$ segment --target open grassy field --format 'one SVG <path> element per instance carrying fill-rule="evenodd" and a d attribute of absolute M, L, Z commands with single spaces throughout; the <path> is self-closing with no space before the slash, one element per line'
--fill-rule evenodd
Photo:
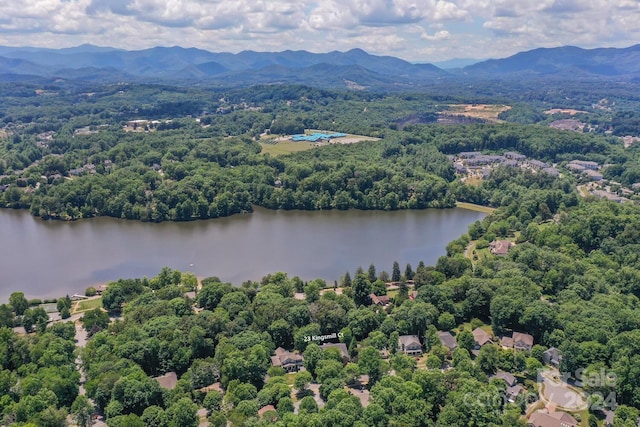
<path fill-rule="evenodd" d="M 456 207 L 475 211 L 482 212 L 489 214 L 493 213 L 496 209 L 491 207 L 483 206 L 475 204 L 463 202 L 456 202 Z"/>
<path fill-rule="evenodd" d="M 511 106 L 505 105 L 483 104 L 452 104 L 448 106 L 447 114 L 466 116 L 464 117 L 476 118 L 496 122 L 500 122 L 497 115 L 512 108 Z"/>
<path fill-rule="evenodd" d="M 274 141 L 275 143 L 269 141 L 269 143 L 260 141 L 260 144 L 262 148 L 262 154 L 269 154 L 273 156 L 288 154 L 301 151 L 305 151 L 314 148 L 315 144 L 308 142 L 297 142 L 286 140 L 282 140 L 278 141 Z"/>
<path fill-rule="evenodd" d="M 74 311 L 74 313 L 77 313 L 86 311 L 102 307 L 102 299 L 101 297 L 99 298 L 92 299 L 88 300 L 80 301 L 76 304 Z"/>

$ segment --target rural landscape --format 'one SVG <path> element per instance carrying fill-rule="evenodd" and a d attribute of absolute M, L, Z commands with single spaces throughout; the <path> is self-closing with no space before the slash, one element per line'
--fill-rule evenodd
<path fill-rule="evenodd" d="M 217 52 L 200 48 L 156 47 L 134 50 L 81 44 L 65 48 L 0 48 L 0 297 L 0 361 L 0 425 L 10 427 L 237 427 L 384 427 L 637 427 L 640 423 L 640 45 L 590 49 L 567 46 L 530 49 L 506 57 L 447 67 L 369 53 L 360 48 L 322 53 L 301 50 Z M 226 265 L 251 264 L 272 255 L 302 269 L 247 270 L 242 280 L 232 280 Z M 77 268 L 89 257 L 94 271 L 80 289 L 69 281 L 61 293 L 55 276 Z M 428 250 L 405 237 L 429 226 L 459 229 L 463 231 L 445 242 L 435 231 L 423 238 L 439 248 Z M 133 225 L 164 239 L 114 244 L 98 225 L 134 236 Z M 337 227 L 356 247 L 346 252 L 329 230 Z M 343 213 L 306 235 L 299 231 L 337 212 Z M 45 258 L 60 266 L 34 280 Z M 275 226 L 267 213 L 285 213 L 275 231 L 259 233 Z M 444 215 L 392 217 L 395 213 L 424 211 Z M 125 246 L 135 246 L 130 260 L 116 259 Z M 384 251 L 385 262 L 352 261 L 373 258 L 377 248 Z M 354 263 L 336 275 L 325 273 L 344 261 Z M 102 246 L 113 248 L 113 260 L 97 254 Z M 216 227 L 216 239 L 209 238 L 208 227 Z M 171 261 L 156 269 L 154 259 Z M 478 216 L 452 216 L 461 210 Z M 260 215 L 265 226 L 249 222 Z M 254 233 L 241 238 L 239 228 Z"/>

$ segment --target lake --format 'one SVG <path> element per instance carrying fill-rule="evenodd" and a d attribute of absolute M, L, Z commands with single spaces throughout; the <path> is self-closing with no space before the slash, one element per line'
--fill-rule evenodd
<path fill-rule="evenodd" d="M 86 287 L 120 278 L 153 277 L 165 266 L 184 271 L 190 271 L 201 277 L 217 276 L 236 285 L 248 280 L 258 280 L 266 274 L 281 271 L 306 280 L 322 278 L 331 284 L 348 270 L 352 274 L 359 265 L 366 270 L 372 262 L 379 271 L 391 271 L 393 262 L 397 260 L 403 272 L 407 262 L 415 268 L 420 260 L 431 266 L 445 251 L 446 245 L 466 231 L 469 224 L 484 217 L 484 213 L 458 208 L 441 210 L 365 211 L 274 211 L 258 208 L 253 213 L 212 220 L 187 222 L 146 223 L 106 218 L 98 218 L 73 222 L 45 221 L 33 217 L 26 211 L 0 209 L 0 302 L 6 302 L 11 292 L 22 291 L 29 298 L 44 298 L 84 292 Z"/>

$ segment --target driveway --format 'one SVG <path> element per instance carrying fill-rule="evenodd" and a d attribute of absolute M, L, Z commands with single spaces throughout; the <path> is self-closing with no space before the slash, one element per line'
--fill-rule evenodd
<path fill-rule="evenodd" d="M 587 409 L 587 401 L 586 397 L 582 391 L 575 387 L 570 386 L 559 379 L 559 375 L 557 371 L 544 371 L 539 374 L 538 380 L 540 388 L 540 398 L 546 404 L 555 405 L 558 409 L 562 409 L 575 412 Z"/>

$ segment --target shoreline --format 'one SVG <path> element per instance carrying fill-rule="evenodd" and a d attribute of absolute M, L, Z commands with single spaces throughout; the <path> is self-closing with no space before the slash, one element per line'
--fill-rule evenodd
<path fill-rule="evenodd" d="M 479 205 L 471 203 L 463 202 L 456 202 L 456 207 L 459 208 L 473 211 L 480 212 L 488 214 L 492 214 L 497 208 L 493 208 L 486 206 Z"/>

